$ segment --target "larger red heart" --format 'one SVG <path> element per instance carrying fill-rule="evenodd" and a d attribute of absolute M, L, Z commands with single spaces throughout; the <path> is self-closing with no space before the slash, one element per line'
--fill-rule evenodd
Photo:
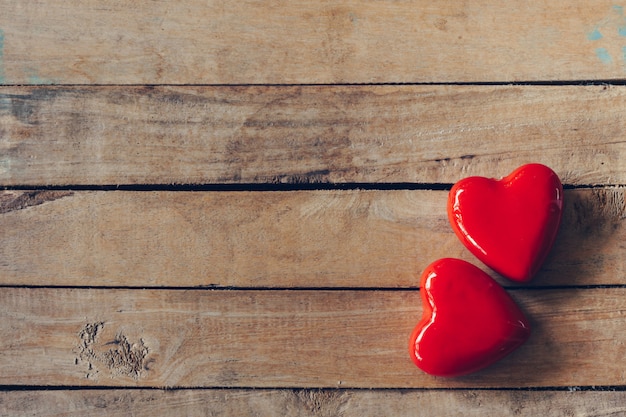
<path fill-rule="evenodd" d="M 458 376 L 479 370 L 499 360 L 524 343 L 530 335 L 530 326 L 525 316 L 511 297 L 487 274 L 472 264 L 458 259 L 446 258 L 434 262 L 426 268 L 421 277 L 421 293 L 423 304 L 423 316 L 410 337 L 410 354 L 413 361 L 423 371 L 436 376 Z"/>
<path fill-rule="evenodd" d="M 528 164 L 517 169 L 505 178 L 499 180 L 482 177 L 470 177 L 462 180 L 455 184 L 449 193 L 448 206 L 448 217 L 456 234 L 468 249 L 485 264 L 502 275 L 514 281 L 523 282 L 529 281 L 540 268 L 552 246 L 561 220 L 563 201 L 563 187 L 556 173 L 546 166 L 539 164 Z"/>

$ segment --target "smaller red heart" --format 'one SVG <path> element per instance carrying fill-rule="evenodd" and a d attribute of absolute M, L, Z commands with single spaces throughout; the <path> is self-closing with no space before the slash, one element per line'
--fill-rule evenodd
<path fill-rule="evenodd" d="M 524 343 L 530 335 L 530 327 L 527 319 L 515 302 L 499 284 L 479 268 L 463 260 L 447 258 L 436 261 L 429 265 L 422 274 L 420 288 L 423 305 L 423 315 L 410 337 L 410 355 L 414 363 L 426 373 L 438 376 L 459 376 L 479 370 L 499 360 Z"/>
<path fill-rule="evenodd" d="M 539 164 L 528 164 L 517 169 L 505 178 L 499 180 L 482 177 L 470 177 L 457 182 L 450 191 L 448 201 L 448 216 L 454 232 L 468 249 L 485 264 L 505 277 L 518 282 L 527 282 L 536 274 L 551 248 L 555 239 L 561 221 L 563 202 L 563 187 L 556 173 L 546 166 Z"/>

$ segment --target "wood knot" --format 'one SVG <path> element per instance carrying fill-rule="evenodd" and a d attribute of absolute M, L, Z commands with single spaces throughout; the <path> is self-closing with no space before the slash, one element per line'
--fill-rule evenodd
<path fill-rule="evenodd" d="M 149 371 L 149 366 L 154 360 L 148 358 L 149 350 L 142 338 L 135 342 L 131 342 L 122 332 L 118 332 L 110 341 L 101 342 L 107 339 L 103 335 L 105 326 L 104 322 L 87 323 L 78 333 L 79 339 L 78 355 L 75 359 L 75 365 L 81 364 L 86 365 L 85 379 L 97 379 L 102 372 L 107 374 L 112 378 L 120 376 L 132 378 L 136 380 L 144 376 L 144 371 Z"/>

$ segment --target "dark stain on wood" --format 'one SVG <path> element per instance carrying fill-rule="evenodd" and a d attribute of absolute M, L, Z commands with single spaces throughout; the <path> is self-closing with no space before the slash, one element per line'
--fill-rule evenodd
<path fill-rule="evenodd" d="M 6 191 L 0 194 L 0 214 L 18 210 L 26 209 L 26 208 L 39 205 L 73 195 L 73 191 L 39 190 L 33 191 Z"/>
<path fill-rule="evenodd" d="M 48 102 L 53 100 L 60 94 L 68 93 L 77 94 L 80 92 L 55 87 L 43 86 L 29 88 L 26 94 L 0 94 L 0 114 L 10 114 L 21 123 L 25 125 L 34 125 L 38 124 L 38 117 L 41 106 L 40 102 Z"/>
<path fill-rule="evenodd" d="M 329 182 L 329 177 L 331 173 L 327 168 L 323 170 L 319 170 L 303 173 L 299 173 L 280 175 L 272 177 L 269 181 L 272 184 L 306 185 L 307 184 L 323 184 Z"/>

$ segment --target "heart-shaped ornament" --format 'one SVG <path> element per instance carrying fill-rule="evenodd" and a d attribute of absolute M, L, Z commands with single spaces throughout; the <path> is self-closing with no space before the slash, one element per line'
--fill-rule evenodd
<path fill-rule="evenodd" d="M 427 373 L 438 376 L 459 376 L 479 370 L 499 360 L 524 343 L 530 335 L 530 327 L 528 321 L 515 302 L 495 280 L 474 265 L 459 259 L 445 258 L 436 261 L 429 265 L 422 274 L 420 288 L 423 305 L 423 315 L 410 337 L 410 354 L 413 361 L 418 367 Z"/>
<path fill-rule="evenodd" d="M 561 221 L 563 202 L 563 187 L 556 173 L 546 166 L 539 164 L 529 164 L 520 167 L 506 177 L 500 180 L 482 177 L 470 177 L 457 182 L 452 188 L 449 194 L 447 210 L 450 222 L 455 233 L 467 248 L 486 265 L 507 278 L 520 282 L 527 282 L 536 274 L 552 246 Z"/>

